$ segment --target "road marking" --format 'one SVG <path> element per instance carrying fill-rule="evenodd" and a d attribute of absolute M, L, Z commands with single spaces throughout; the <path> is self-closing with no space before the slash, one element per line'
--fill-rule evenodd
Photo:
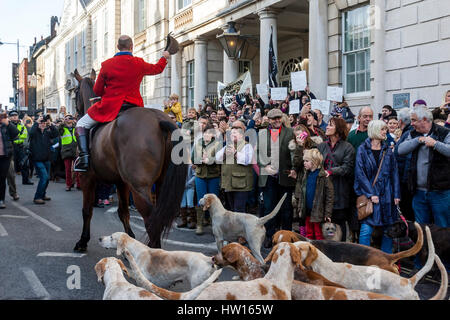
<path fill-rule="evenodd" d="M 8 234 L 6 230 L 0 222 L 0 237 L 8 236 Z"/>
<path fill-rule="evenodd" d="M 36 255 L 39 257 L 67 257 L 80 258 L 86 255 L 87 254 L 73 253 L 68 253 L 50 252 L 43 252 Z"/>
<path fill-rule="evenodd" d="M 105 214 L 106 213 L 113 213 L 117 211 L 118 209 L 118 207 L 114 206 L 116 207 L 111 207 L 110 209 L 106 210 Z"/>
<path fill-rule="evenodd" d="M 175 245 L 187 247 L 202 249 L 214 250 L 217 251 L 217 246 L 215 242 L 205 244 L 199 243 L 192 243 L 177 241 L 176 240 L 164 239 L 163 242 L 164 243 L 172 245 Z"/>
<path fill-rule="evenodd" d="M 0 219 L 1 217 L 6 218 L 10 218 L 25 219 L 30 217 L 28 216 L 24 216 L 8 215 L 0 215 Z"/>
<path fill-rule="evenodd" d="M 133 222 L 130 222 L 130 226 L 132 226 L 136 228 L 141 231 L 144 231 L 145 233 L 146 229 L 145 228 Z"/>
<path fill-rule="evenodd" d="M 40 281 L 32 269 L 24 267 L 25 268 L 21 268 L 21 269 L 28 281 L 33 291 L 37 297 L 41 299 L 48 300 L 50 299 L 50 295 Z"/>
<path fill-rule="evenodd" d="M 130 218 L 138 219 L 139 220 L 143 221 L 144 219 L 140 216 L 135 216 L 131 215 Z"/>
<path fill-rule="evenodd" d="M 38 220 L 46 225 L 52 229 L 56 231 L 62 231 L 62 229 L 49 221 L 41 217 L 33 212 L 27 208 L 17 203 L 13 202 L 12 203 L 12 204 L 25 213 L 34 218 Z"/>

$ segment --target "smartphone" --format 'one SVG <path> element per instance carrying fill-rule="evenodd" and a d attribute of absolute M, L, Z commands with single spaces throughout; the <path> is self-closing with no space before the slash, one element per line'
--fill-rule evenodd
<path fill-rule="evenodd" d="M 308 137 L 308 133 L 305 131 L 303 131 L 300 135 L 301 139 L 306 139 Z"/>

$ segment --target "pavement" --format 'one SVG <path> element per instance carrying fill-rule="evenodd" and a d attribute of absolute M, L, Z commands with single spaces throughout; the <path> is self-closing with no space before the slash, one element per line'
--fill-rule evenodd
<path fill-rule="evenodd" d="M 117 201 L 104 208 L 95 208 L 91 224 L 91 237 L 87 252 L 82 254 L 73 252 L 73 247 L 80 237 L 82 228 L 82 215 L 81 211 L 82 197 L 81 191 L 74 189 L 66 193 L 64 182 L 50 182 L 46 195 L 53 198 L 44 205 L 37 205 L 32 202 L 38 179 L 33 177 L 34 186 L 22 185 L 20 175 L 16 179 L 20 200 L 14 201 L 6 194 L 6 209 L 0 210 L 0 300 L 101 300 L 104 292 L 104 285 L 98 281 L 94 269 L 95 264 L 104 257 L 115 256 L 115 250 L 107 250 L 99 245 L 98 238 L 124 229 L 117 215 Z M 185 250 L 201 252 L 211 257 L 218 251 L 209 225 L 204 228 L 205 234 L 200 236 L 195 234 L 195 230 L 172 228 L 167 238 L 161 243 L 164 250 Z M 145 240 L 145 231 L 142 217 L 135 211 L 130 211 L 131 226 L 138 240 Z M 428 299 L 438 291 L 438 284 L 427 281 L 417 284 L 417 289 L 422 299 Z M 226 267 L 217 281 L 231 281 L 236 272 Z M 183 284 L 175 286 L 174 291 L 185 291 Z M 262 248 L 261 252 L 264 258 L 269 250 Z"/>

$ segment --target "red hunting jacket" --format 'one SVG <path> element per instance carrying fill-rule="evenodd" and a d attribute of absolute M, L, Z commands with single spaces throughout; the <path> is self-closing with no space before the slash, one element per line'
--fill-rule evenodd
<path fill-rule="evenodd" d="M 103 62 L 100 71 L 93 89 L 96 95 L 101 97 L 101 100 L 91 106 L 88 110 L 89 116 L 94 120 L 100 122 L 108 122 L 114 120 L 117 116 L 123 103 L 126 102 L 142 107 L 144 106 L 142 98 L 140 94 L 140 85 L 142 80 L 145 75 L 154 75 L 162 73 L 168 61 L 163 57 L 159 60 L 157 64 L 150 64 L 146 62 L 141 58 L 135 57 L 129 52 L 120 52 L 113 57 Z"/>

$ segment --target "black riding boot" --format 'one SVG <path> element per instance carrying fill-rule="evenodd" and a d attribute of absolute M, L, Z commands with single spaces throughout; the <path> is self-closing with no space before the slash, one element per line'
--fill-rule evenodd
<path fill-rule="evenodd" d="M 88 138 L 88 134 L 89 130 L 83 127 L 76 127 L 75 132 L 77 140 L 79 151 L 79 156 L 75 161 L 74 167 L 74 171 L 79 172 L 84 172 L 88 170 L 89 166 L 89 159 Z"/>

